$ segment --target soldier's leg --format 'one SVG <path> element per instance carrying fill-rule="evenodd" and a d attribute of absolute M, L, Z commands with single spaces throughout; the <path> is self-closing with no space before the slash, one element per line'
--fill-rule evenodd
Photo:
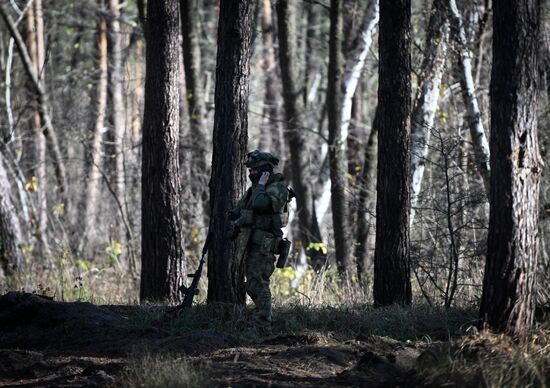
<path fill-rule="evenodd" d="M 266 254 L 256 251 L 251 251 L 247 257 L 246 274 L 247 280 L 246 285 L 246 289 L 256 306 L 254 318 L 255 323 L 258 328 L 269 331 L 271 324 L 271 294 L 269 284 L 269 280 L 274 270 L 274 255 L 270 254 Z"/>

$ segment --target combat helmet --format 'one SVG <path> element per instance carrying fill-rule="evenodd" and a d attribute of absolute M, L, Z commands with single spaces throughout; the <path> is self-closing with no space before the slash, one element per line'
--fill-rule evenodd
<path fill-rule="evenodd" d="M 266 165 L 273 167 L 277 166 L 280 160 L 274 156 L 270 153 L 257 150 L 253 150 L 255 151 L 249 152 L 246 156 L 245 163 L 244 163 L 247 168 L 259 168 Z"/>

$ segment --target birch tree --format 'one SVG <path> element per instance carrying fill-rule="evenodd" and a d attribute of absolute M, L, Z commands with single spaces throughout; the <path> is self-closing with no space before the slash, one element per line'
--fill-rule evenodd
<path fill-rule="evenodd" d="M 482 121 L 481 113 L 476 95 L 473 75 L 472 70 L 472 59 L 467 40 L 466 33 L 463 21 L 455 0 L 447 0 L 447 10 L 451 25 L 451 34 L 456 44 L 457 68 L 458 66 L 462 94 L 466 111 L 466 116 L 471 136 L 477 165 L 483 181 L 487 193 L 489 190 L 490 162 L 490 152 Z"/>
<path fill-rule="evenodd" d="M 365 62 L 366 58 L 371 46 L 374 32 L 379 20 L 379 5 L 378 0 L 371 0 L 364 16 L 355 44 L 346 60 L 344 74 L 341 80 L 341 106 L 339 122 L 340 129 L 339 144 L 345 156 L 346 153 L 345 147 L 349 133 L 349 128 L 352 110 L 352 102 Z M 322 179 L 321 183 L 323 187 L 321 196 L 316 203 L 316 212 L 318 219 L 322 222 L 328 209 L 330 203 L 331 187 L 331 181 Z M 321 160 L 324 160 L 328 153 L 328 144 L 322 148 L 321 155 Z"/>
<path fill-rule="evenodd" d="M 429 146 L 441 85 L 441 80 L 445 64 L 449 31 L 449 24 L 445 12 L 445 5 L 442 0 L 434 0 L 427 29 L 426 40 L 418 90 L 411 116 L 411 205 L 410 224 L 413 224 L 425 170 L 425 166 L 429 151 Z"/>
<path fill-rule="evenodd" d="M 97 66 L 99 71 L 95 97 L 96 115 L 94 129 L 91 138 L 92 139 L 89 151 L 89 157 L 90 161 L 87 175 L 88 183 L 83 200 L 84 215 L 83 219 L 84 231 L 81 237 L 77 253 L 82 254 L 86 246 L 89 232 L 95 222 L 100 183 L 102 178 L 100 169 L 102 168 L 102 138 L 105 131 L 105 126 L 108 86 L 108 62 L 107 21 L 103 18 L 99 20 L 97 28 Z"/>
<path fill-rule="evenodd" d="M 0 152 L 0 246 L 0 267 L 8 277 L 15 274 L 16 271 L 21 270 L 24 262 L 21 247 L 24 243 L 23 236 L 17 210 L 15 207 L 12 199 L 11 186 L 5 166 L 4 157 Z"/>

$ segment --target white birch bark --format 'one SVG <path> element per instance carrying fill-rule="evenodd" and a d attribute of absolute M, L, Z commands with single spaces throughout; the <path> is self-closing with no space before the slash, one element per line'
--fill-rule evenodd
<path fill-rule="evenodd" d="M 6 275 L 10 275 L 15 267 L 16 270 L 24 270 L 23 266 L 24 262 L 21 247 L 24 242 L 20 222 L 17 216 L 19 213 L 13 203 L 11 196 L 10 184 L 3 160 L 3 155 L 0 153 L 0 239 L 2 242 L 0 249 L 0 264 L 4 269 Z"/>
<path fill-rule="evenodd" d="M 412 225 L 415 217 L 415 209 L 418 203 L 425 169 L 425 163 L 428 155 L 430 139 L 441 86 L 441 80 L 444 68 L 449 32 L 449 27 L 447 19 L 442 11 L 440 0 L 434 0 L 427 33 L 425 55 L 423 60 L 421 78 L 414 107 L 411 116 L 411 200 L 410 225 Z"/>
<path fill-rule="evenodd" d="M 12 84 L 11 79 L 11 73 L 13 61 L 13 53 L 14 45 L 15 41 L 13 37 L 10 37 L 8 45 L 7 54 L 7 58 L 5 68 L 5 102 L 6 108 L 9 138 L 11 140 L 16 140 L 13 139 L 14 129 L 14 122 L 13 113 L 11 105 L 11 88 Z M 20 10 L 15 3 L 13 4 L 14 8 L 18 14 L 18 16 L 14 23 L 17 27 L 25 16 L 27 10 L 32 4 L 34 0 L 29 0 L 26 4 L 23 10 Z"/>
<path fill-rule="evenodd" d="M 378 0 L 371 0 L 364 17 L 362 27 L 359 33 L 358 43 L 352 52 L 350 57 L 346 62 L 343 80 L 342 108 L 341 113 L 342 117 L 341 132 L 341 139 L 342 147 L 346 146 L 352 112 L 352 102 L 365 62 L 369 50 L 372 44 L 374 32 L 379 20 L 379 4 Z"/>
<path fill-rule="evenodd" d="M 481 118 L 481 114 L 475 92 L 474 80 L 472 74 L 472 60 L 470 51 L 467 44 L 467 39 L 462 17 L 459 11 L 455 0 L 448 0 L 448 11 L 452 29 L 451 30 L 452 35 L 457 44 L 457 56 L 462 93 L 467 112 L 466 117 L 470 131 L 477 165 L 481 174 L 486 192 L 488 192 L 489 186 L 490 164 L 490 153 L 488 141 L 486 136 Z"/>
<path fill-rule="evenodd" d="M 342 92 L 341 127 L 340 146 L 344 149 L 343 153 L 345 156 L 345 148 L 349 132 L 349 128 L 352 112 L 352 102 L 365 62 L 368 53 L 372 44 L 374 32 L 379 20 L 379 0 L 372 0 L 365 12 L 362 26 L 359 32 L 357 43 L 350 56 L 346 61 L 344 74 L 342 82 Z M 321 225 L 330 205 L 331 189 L 331 184 L 330 180 L 320 179 L 323 187 L 322 193 L 319 199 L 315 201 L 315 210 Z M 328 145 L 324 143 L 321 149 L 321 156 L 320 160 L 325 160 L 328 155 Z M 328 179 L 328 173 L 325 178 Z"/>

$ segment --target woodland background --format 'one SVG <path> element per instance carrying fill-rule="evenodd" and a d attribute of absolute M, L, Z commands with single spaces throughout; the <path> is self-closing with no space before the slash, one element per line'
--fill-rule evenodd
<path fill-rule="evenodd" d="M 0 45 L 0 200 L 0 285 L 2 291 L 14 289 L 49 293 L 65 300 L 90 300 L 98 302 L 135 302 L 138 298 L 142 235 L 142 186 L 150 177 L 142 176 L 142 161 L 145 73 L 144 24 L 147 18 L 144 1 L 1 0 Z M 282 50 L 292 52 L 290 67 L 297 97 L 294 103 L 301 111 L 299 156 L 306 167 L 299 180 L 306 186 L 312 211 L 307 238 L 299 215 L 293 210 L 287 233 L 295 244 L 290 268 L 276 272 L 273 284 L 278 302 L 298 297 L 327 302 L 372 300 L 372 290 L 376 205 L 377 133 L 375 121 L 378 84 L 378 10 L 373 1 L 343 1 L 342 80 L 342 111 L 338 162 L 346 166 L 339 176 L 333 175 L 328 146 L 334 139 L 329 93 L 329 39 L 332 13 L 327 1 L 291 1 L 284 20 L 276 1 L 255 1 L 251 30 L 248 123 L 247 136 L 239 139 L 243 148 L 269 150 L 281 159 L 280 169 L 293 181 L 297 172 L 289 150 L 296 133 L 285 118 L 284 69 Z M 487 173 L 479 156 L 487 145 L 490 125 L 489 87 L 491 70 L 492 8 L 491 0 L 437 1 L 413 0 L 411 16 L 412 58 L 412 193 L 410 240 L 413 299 L 435 305 L 476 304 L 481 294 L 488 224 Z M 175 62 L 181 73 L 173 86 L 179 90 L 178 179 L 183 271 L 191 272 L 198 262 L 210 219 L 209 186 L 217 185 L 210 166 L 212 161 L 219 2 L 210 0 L 182 0 Z M 542 2 L 538 102 L 536 109 L 541 156 L 545 161 L 550 141 L 549 124 L 550 51 L 548 2 Z M 546 303 L 550 272 L 550 177 L 546 162 L 540 192 L 539 302 Z M 331 181 L 341 187 L 337 213 L 331 205 Z M 17 26 L 20 42 L 8 27 L 7 17 Z M 338 238 L 348 250 L 336 255 Z M 287 42 L 281 45 L 281 33 L 286 34 Z"/>

